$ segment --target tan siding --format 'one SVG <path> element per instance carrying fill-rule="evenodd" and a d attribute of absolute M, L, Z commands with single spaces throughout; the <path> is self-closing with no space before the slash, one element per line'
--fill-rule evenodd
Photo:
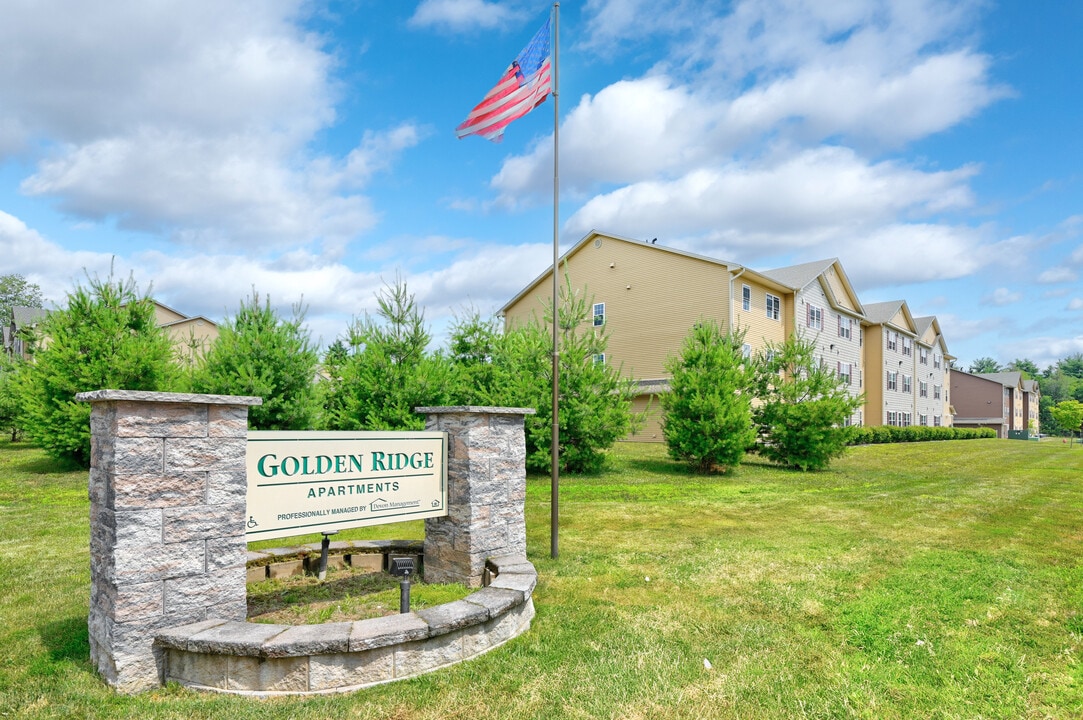
<path fill-rule="evenodd" d="M 829 267 L 825 272 L 823 276 L 830 288 L 838 305 L 846 309 L 856 313 L 856 307 L 852 299 L 846 290 L 834 267 Z"/>
<path fill-rule="evenodd" d="M 746 276 L 740 276 L 734 282 L 733 292 L 734 312 L 734 328 L 746 331 L 745 342 L 750 345 L 754 351 L 760 351 L 768 344 L 780 344 L 786 340 L 786 330 L 785 319 L 791 304 L 788 295 L 757 282 Z M 766 297 L 768 293 L 780 298 L 780 320 L 769 319 L 766 314 Z M 742 301 L 742 288 L 747 285 L 751 291 L 751 310 L 744 311 Z"/>
<path fill-rule="evenodd" d="M 214 324 L 199 318 L 193 318 L 184 322 L 180 322 L 167 326 L 165 329 L 180 355 L 189 361 L 205 353 L 219 336 L 218 327 Z"/>
<path fill-rule="evenodd" d="M 668 356 L 677 354 L 691 327 L 701 319 L 712 318 L 724 325 L 728 322 L 728 271 L 725 266 L 667 251 L 660 248 L 601 237 L 601 247 L 590 241 L 568 258 L 561 271 L 566 272 L 573 287 L 584 288 L 589 301 L 605 304 L 606 328 L 610 335 L 606 361 L 619 367 L 627 378 L 652 379 L 665 377 L 664 364 Z M 535 312 L 541 318 L 543 305 L 551 296 L 551 276 L 548 272 L 534 291 L 506 310 L 506 323 L 509 327 L 529 320 Z"/>
<path fill-rule="evenodd" d="M 154 305 L 156 324 L 160 326 L 186 319 L 187 317 L 155 302 Z"/>
<path fill-rule="evenodd" d="M 659 398 L 655 395 L 641 395 L 633 399 L 632 408 L 633 413 L 645 413 L 643 423 L 639 431 L 628 436 L 626 440 L 637 442 L 665 442 L 661 427 L 662 409 Z"/>

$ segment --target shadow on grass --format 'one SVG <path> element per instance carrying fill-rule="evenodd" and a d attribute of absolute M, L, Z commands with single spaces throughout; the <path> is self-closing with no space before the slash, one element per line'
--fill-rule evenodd
<path fill-rule="evenodd" d="M 41 449 L 27 441 L 23 440 L 15 443 L 5 442 L 0 444 L 10 463 L 10 469 L 19 472 L 30 474 L 58 474 L 70 472 L 82 469 L 77 464 L 63 461 L 41 455 Z"/>
<path fill-rule="evenodd" d="M 270 614 L 293 606 L 342 600 L 348 598 L 358 598 L 398 588 L 399 579 L 382 572 L 367 573 L 352 573 L 343 577 L 322 582 L 311 576 L 266 581 L 249 588 L 247 600 L 247 613 L 249 618 Z"/>
<path fill-rule="evenodd" d="M 89 635 L 87 617 L 82 615 L 49 622 L 39 626 L 39 634 L 43 644 L 47 648 L 51 662 L 73 661 L 78 662 L 89 662 Z"/>

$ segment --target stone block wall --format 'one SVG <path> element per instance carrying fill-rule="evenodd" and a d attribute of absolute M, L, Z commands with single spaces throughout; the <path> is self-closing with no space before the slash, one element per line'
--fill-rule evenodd
<path fill-rule="evenodd" d="M 424 575 L 426 582 L 461 582 L 471 588 L 483 585 L 486 560 L 495 556 L 526 555 L 525 502 L 525 415 L 535 413 L 532 408 L 507 408 L 459 406 L 417 408 L 417 412 L 426 414 L 426 430 L 448 432 L 448 516 L 425 519 Z"/>
<path fill-rule="evenodd" d="M 160 660 L 153 649 L 154 634 L 167 628 L 212 618 L 243 621 L 246 616 L 245 584 L 247 549 L 244 532 L 246 483 L 245 458 L 248 406 L 261 404 L 261 398 L 102 390 L 78 395 L 76 399 L 91 403 L 92 456 L 89 483 L 91 523 L 91 588 L 89 630 L 92 662 L 108 684 L 128 693 L 158 686 L 161 678 Z"/>

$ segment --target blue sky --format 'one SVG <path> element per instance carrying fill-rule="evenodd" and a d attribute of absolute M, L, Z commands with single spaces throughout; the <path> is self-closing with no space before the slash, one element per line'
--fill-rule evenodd
<path fill-rule="evenodd" d="M 510 126 L 502 144 L 454 136 L 454 129 L 551 12 L 549 2 L 465 0 L 299 2 L 286 0 L 82 3 L 74 0 L 16 0 L 0 8 L 0 273 L 23 273 L 57 302 L 87 274 L 130 273 L 174 309 L 221 320 L 254 288 L 285 310 L 303 298 L 312 335 L 326 344 L 345 331 L 350 319 L 375 309 L 374 292 L 401 277 L 416 295 L 437 338 L 466 309 L 493 312 L 545 269 L 551 255 L 553 100 Z M 950 350 L 964 366 L 979 356 L 1032 359 L 1042 366 L 1083 349 L 1083 52 L 1083 3 L 922 0 L 767 0 L 727 2 L 588 0 L 561 4 L 561 245 L 565 249 L 592 229 L 645 239 L 761 269 L 838 256 L 864 302 L 906 299 L 914 315 L 938 315 Z"/>

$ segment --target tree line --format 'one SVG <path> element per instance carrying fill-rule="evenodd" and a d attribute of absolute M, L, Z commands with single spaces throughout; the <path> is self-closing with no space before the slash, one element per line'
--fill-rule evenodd
<path fill-rule="evenodd" d="M 470 310 L 453 321 L 447 347 L 433 350 L 423 310 L 401 280 L 377 292 L 377 311 L 354 317 L 345 333 L 320 353 L 304 324 L 305 308 L 299 304 L 283 316 L 255 289 L 220 326 L 219 337 L 205 352 L 182 352 L 156 323 L 153 299 L 134 280 L 92 277 L 69 293 L 65 308 L 49 313 L 38 328 L 31 360 L 5 359 L 0 369 L 0 425 L 10 429 L 13 441 L 20 433 L 58 459 L 86 467 L 90 461 L 89 404 L 74 401 L 76 393 L 103 388 L 260 396 L 264 404 L 249 409 L 251 430 L 382 430 L 423 429 L 425 419 L 413 410 L 421 406 L 468 405 L 534 408 L 526 418 L 527 468 L 542 473 L 550 464 L 552 356 L 552 306 L 527 322 L 505 330 L 501 321 Z M 670 388 L 660 396 L 663 432 L 671 456 L 704 473 L 735 468 L 749 451 L 782 465 L 809 471 L 824 468 L 860 435 L 847 425 L 862 399 L 849 394 L 842 380 L 815 359 L 813 345 L 794 338 L 753 355 L 745 353 L 743 332 L 725 333 L 715 322 L 703 321 L 691 329 L 679 353 L 669 359 Z M 631 410 L 638 383 L 604 360 L 608 339 L 606 329 L 593 327 L 590 298 L 566 281 L 559 297 L 560 373 L 560 470 L 581 473 L 600 471 L 613 444 L 637 429 L 644 418 Z M 24 285 L 21 300 L 42 300 Z"/>

